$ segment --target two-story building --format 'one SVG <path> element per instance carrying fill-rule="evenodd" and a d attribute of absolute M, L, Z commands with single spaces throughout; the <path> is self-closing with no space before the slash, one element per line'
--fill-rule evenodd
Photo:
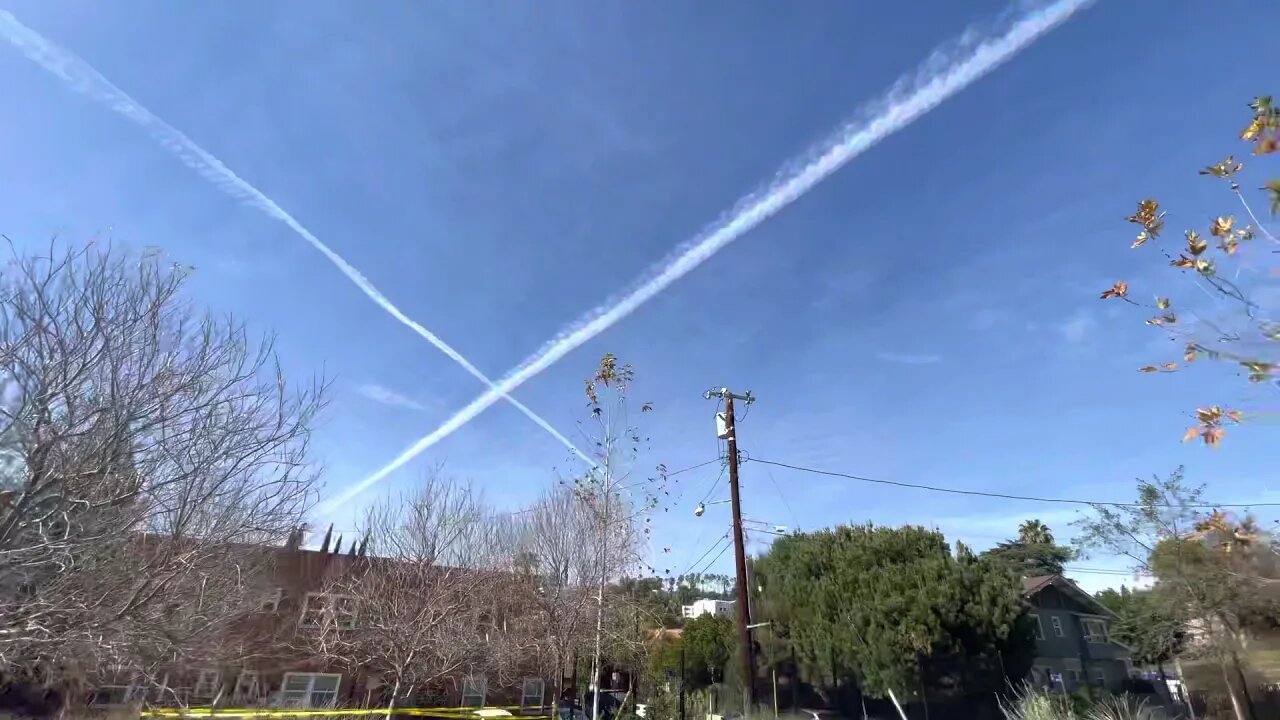
<path fill-rule="evenodd" d="M 682 606 L 682 616 L 687 619 L 691 619 L 705 615 L 712 615 L 718 617 L 731 617 L 734 607 L 734 601 L 706 598 L 696 600 L 693 604 Z"/>
<path fill-rule="evenodd" d="M 155 678 L 144 679 L 125 674 L 97 685 L 87 698 L 90 707 L 109 707 L 140 700 L 159 705 L 284 708 L 385 707 L 391 688 L 386 680 L 365 668 L 340 664 L 316 654 L 304 638 L 329 621 L 346 633 L 363 633 L 358 607 L 352 597 L 332 592 L 333 581 L 363 564 L 386 561 L 365 557 L 363 547 L 349 546 L 346 552 L 326 534 L 318 550 L 303 548 L 303 530 L 297 530 L 283 547 L 261 549 L 272 556 L 271 571 L 252 607 L 228 623 L 219 640 L 224 659 L 178 662 Z M 555 703 L 556 680 L 533 668 L 540 666 L 532 657 L 520 665 L 530 668 L 498 683 L 494 678 L 460 672 L 429 687 L 414 688 L 410 696 L 397 699 L 398 706 L 473 707 L 500 705 L 536 713 Z"/>
<path fill-rule="evenodd" d="M 1031 609 L 1036 627 L 1037 651 L 1030 680 L 1036 686 L 1072 692 L 1084 685 L 1118 691 L 1133 671 L 1130 648 L 1110 638 L 1108 625 L 1114 616 L 1111 612 L 1070 580 L 1059 574 L 1023 578 L 1023 594 Z"/>

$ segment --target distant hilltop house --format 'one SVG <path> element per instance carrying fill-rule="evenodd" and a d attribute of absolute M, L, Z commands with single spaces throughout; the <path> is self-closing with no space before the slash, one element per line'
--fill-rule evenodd
<path fill-rule="evenodd" d="M 1036 654 L 1030 679 L 1033 685 L 1070 693 L 1085 685 L 1119 691 L 1132 673 L 1131 649 L 1109 637 L 1108 625 L 1115 615 L 1070 580 L 1058 574 L 1023 578 L 1023 596 L 1030 605 L 1035 624 Z"/>
<path fill-rule="evenodd" d="M 718 617 L 729 617 L 733 611 L 734 601 L 704 598 L 697 600 L 692 604 L 682 606 L 682 616 L 687 619 L 696 618 L 705 615 L 712 615 Z"/>

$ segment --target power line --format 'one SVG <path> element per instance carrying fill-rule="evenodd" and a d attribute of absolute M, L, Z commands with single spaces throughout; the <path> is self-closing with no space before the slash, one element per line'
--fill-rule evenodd
<path fill-rule="evenodd" d="M 688 467 L 678 470 L 666 473 L 667 477 L 678 475 L 682 473 L 701 468 L 721 460 L 719 456 L 710 460 Z"/>
<path fill-rule="evenodd" d="M 705 574 L 710 567 L 713 566 L 734 543 L 730 542 L 725 544 L 717 555 L 708 563 L 703 568 L 698 574 L 700 575 Z"/>
<path fill-rule="evenodd" d="M 749 458 L 748 462 L 754 462 L 804 472 L 877 484 L 954 494 L 1049 503 L 1140 508 L 1148 506 L 1139 503 L 1125 502 L 1097 501 L 1063 498 L 1051 498 L 952 488 L 864 477 L 845 473 L 823 470 L 756 458 Z M 1280 507 L 1280 503 L 1257 502 L 1259 503 L 1214 503 L 1175 505 L 1163 504 L 1155 504 L 1154 507 L 1197 509 Z"/>
<path fill-rule="evenodd" d="M 689 568 L 685 568 L 685 572 L 680 575 L 688 575 L 690 570 L 691 570 L 708 556 L 714 550 L 719 547 L 719 543 L 724 542 L 724 539 L 728 538 L 728 533 L 724 533 L 723 536 L 716 538 L 716 542 L 712 542 L 712 546 L 708 547 L 700 558 L 689 563 Z"/>
<path fill-rule="evenodd" d="M 798 517 L 794 512 L 780 486 L 770 471 L 767 471 L 767 476 L 774 487 L 792 519 L 795 528 L 798 530 L 800 526 L 800 522 Z"/>

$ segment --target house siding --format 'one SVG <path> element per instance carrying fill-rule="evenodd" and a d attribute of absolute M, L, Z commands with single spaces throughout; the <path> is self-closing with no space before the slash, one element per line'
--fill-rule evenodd
<path fill-rule="evenodd" d="M 1054 585 L 1046 585 L 1027 596 L 1032 612 L 1039 620 L 1044 638 L 1037 638 L 1032 682 L 1039 685 L 1048 685 L 1048 672 L 1061 674 L 1062 682 L 1054 686 L 1072 692 L 1081 686 L 1101 684 L 1109 690 L 1120 690 L 1130 673 L 1130 651 L 1123 646 L 1108 640 L 1101 642 L 1089 642 L 1085 634 L 1084 619 L 1098 619 L 1109 625 L 1109 619 L 1101 608 L 1081 601 L 1073 592 L 1067 592 Z M 1054 630 L 1055 620 L 1062 629 L 1062 636 L 1058 637 Z"/>

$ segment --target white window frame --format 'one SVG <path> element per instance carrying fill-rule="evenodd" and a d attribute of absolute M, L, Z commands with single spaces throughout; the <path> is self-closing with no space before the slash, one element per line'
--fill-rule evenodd
<path fill-rule="evenodd" d="M 480 676 L 466 676 L 462 679 L 460 697 L 460 707 L 484 707 L 485 700 L 487 692 L 487 678 Z M 473 705 L 468 702 L 468 698 L 479 698 L 479 703 Z"/>
<path fill-rule="evenodd" d="M 279 692 L 281 705 L 287 707 L 309 708 L 316 707 L 330 707 L 335 706 L 341 690 L 342 674 L 330 673 L 286 672 L 282 678 Z M 313 705 L 312 698 L 315 692 L 315 680 L 321 677 L 337 679 L 333 692 L 333 698 L 327 705 Z M 307 689 L 301 703 L 295 700 L 291 701 L 287 698 L 286 691 L 289 681 L 292 677 L 308 677 Z"/>
<path fill-rule="evenodd" d="M 1065 638 L 1065 633 L 1060 616 L 1054 615 L 1050 617 L 1053 630 L 1055 637 L 1060 638 Z"/>
<path fill-rule="evenodd" d="M 1101 687 L 1105 687 L 1107 682 L 1106 672 L 1101 668 L 1095 667 L 1090 669 L 1090 677 L 1091 683 Z"/>
<path fill-rule="evenodd" d="M 212 668 L 202 668 L 197 671 L 196 679 L 191 691 L 191 697 L 201 699 L 215 699 L 222 685 L 222 675 L 220 670 Z"/>
<path fill-rule="evenodd" d="M 1085 637 L 1087 642 L 1095 644 L 1100 644 L 1108 642 L 1108 637 L 1107 626 L 1104 620 L 1096 618 L 1084 617 L 1080 619 Z"/>
<path fill-rule="evenodd" d="M 259 672 L 255 670 L 248 670 L 242 669 L 237 677 L 233 692 L 233 698 L 241 700 L 247 699 L 252 700 L 256 699 L 260 696 L 261 681 Z"/>
<path fill-rule="evenodd" d="M 90 707 L 111 707 L 129 703 L 134 700 L 144 699 L 145 695 L 145 687 L 138 685 L 136 681 L 126 685 L 116 684 L 108 684 L 96 686 L 91 697 Z M 99 693 L 103 690 L 119 688 L 124 690 L 120 703 L 106 702 L 97 702 Z"/>
<path fill-rule="evenodd" d="M 541 678 L 529 677 L 524 679 L 522 683 L 521 702 L 521 708 L 541 708 L 545 703 L 545 681 Z M 536 687 L 536 693 L 531 692 L 531 687 Z M 531 697 L 536 698 L 535 702 L 529 702 Z"/>
<path fill-rule="evenodd" d="M 1041 617 L 1037 614 L 1033 614 L 1033 618 L 1035 622 L 1035 639 L 1040 640 L 1044 640 L 1045 636 Z"/>
<path fill-rule="evenodd" d="M 301 610 L 298 621 L 299 627 L 310 628 L 323 628 L 330 618 L 339 629 L 351 629 L 355 627 L 356 611 L 352 606 L 350 613 L 344 613 L 340 616 L 337 611 L 338 603 L 343 600 L 350 600 L 354 604 L 356 597 L 349 595 L 314 592 L 308 592 L 304 596 Z M 320 618 L 318 623 L 307 623 L 308 612 L 314 609 L 319 612 Z"/>

